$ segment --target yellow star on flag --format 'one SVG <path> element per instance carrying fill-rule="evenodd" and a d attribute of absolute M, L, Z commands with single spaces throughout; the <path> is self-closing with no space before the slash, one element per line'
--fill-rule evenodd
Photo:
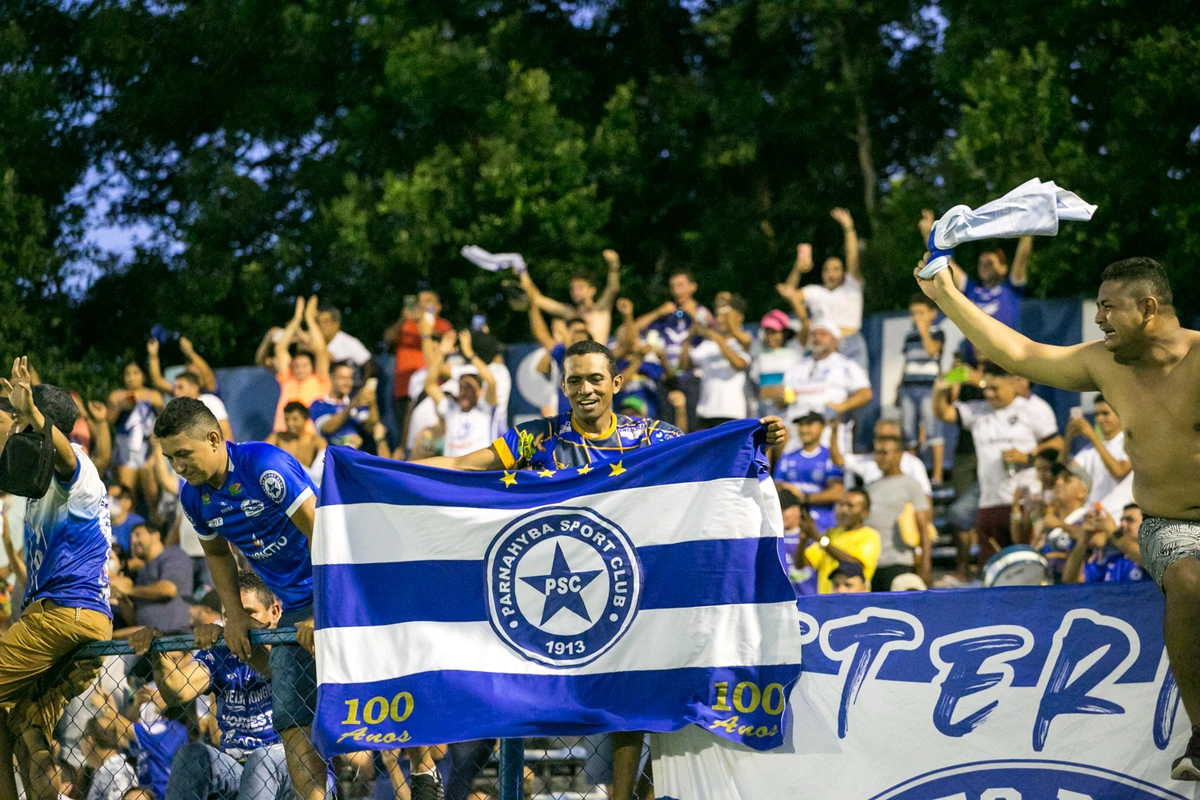
<path fill-rule="evenodd" d="M 504 476 L 500 480 L 506 487 L 510 487 L 516 484 L 517 480 L 515 472 L 511 472 L 505 471 Z"/>
<path fill-rule="evenodd" d="M 591 465 L 586 465 L 577 469 L 577 473 L 581 475 L 588 474 L 592 469 Z"/>
<path fill-rule="evenodd" d="M 556 471 L 546 468 L 541 471 L 537 473 L 540 477 L 549 478 L 556 474 Z"/>
<path fill-rule="evenodd" d="M 620 461 L 615 464 L 612 464 L 611 467 L 610 477 L 615 477 L 622 474 L 626 472 L 625 468 L 623 468 L 623 461 Z"/>

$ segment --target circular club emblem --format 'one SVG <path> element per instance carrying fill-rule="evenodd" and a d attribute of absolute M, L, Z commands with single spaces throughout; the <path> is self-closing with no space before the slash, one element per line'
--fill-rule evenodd
<path fill-rule="evenodd" d="M 1126 800 L 1165 800 L 1182 796 L 1139 779 L 1102 768 L 1068 762 L 1012 759 L 969 763 L 945 768 L 917 777 L 875 796 L 872 800 L 927 800 L 934 797 L 1056 798 L 1122 798 Z"/>
<path fill-rule="evenodd" d="M 260 486 L 268 498 L 273 502 L 278 503 L 282 501 L 286 493 L 286 485 L 282 476 L 279 472 L 272 470 L 268 470 L 261 475 L 260 480 Z"/>
<path fill-rule="evenodd" d="M 486 571 L 490 623 L 501 639 L 525 658 L 554 667 L 576 667 L 592 661 L 612 647 L 628 629 L 637 611 L 642 589 L 642 573 L 636 550 L 624 532 L 615 524 L 589 509 L 574 507 L 543 508 L 510 522 L 495 538 L 487 551 Z"/>

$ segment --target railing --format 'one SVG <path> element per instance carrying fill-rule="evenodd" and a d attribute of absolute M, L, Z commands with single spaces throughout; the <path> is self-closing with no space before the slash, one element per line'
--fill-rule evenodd
<path fill-rule="evenodd" d="M 156 800 L 203 797 L 200 793 L 181 794 L 178 775 L 163 797 L 172 770 L 195 774 L 197 756 L 220 751 L 214 737 L 216 704 L 193 700 L 181 704 L 163 685 L 152 691 L 148 684 L 157 678 L 167 682 L 180 658 L 139 659 L 125 640 L 92 643 L 77 650 L 60 670 L 65 676 L 80 662 L 102 660 L 100 671 L 68 706 L 55 731 L 57 770 L 55 789 L 71 798 L 84 798 L 88 785 L 97 780 L 108 780 L 114 771 L 121 773 L 117 780 L 157 783 Z M 436 751 L 447 800 L 603 800 L 611 790 L 611 756 L 607 736 L 515 739 L 456 745 Z M 402 752 L 379 753 L 368 751 L 334 759 L 332 774 L 337 798 L 421 798 L 406 785 L 409 766 Z M 169 635 L 155 639 L 150 652 L 162 654 L 195 651 L 192 635 Z M 222 773 L 214 755 L 210 798 L 235 797 L 238 778 Z M 295 645 L 294 628 L 251 631 L 252 645 Z M 235 771 L 245 776 L 252 760 L 238 753 L 243 762 Z M 286 779 L 281 760 L 272 776 L 276 783 Z M 262 800 L 276 800 L 275 789 L 264 788 Z M 129 769 L 116 769 L 123 757 Z M 139 736 L 157 740 L 139 742 Z M 182 767 L 179 759 L 192 761 Z"/>

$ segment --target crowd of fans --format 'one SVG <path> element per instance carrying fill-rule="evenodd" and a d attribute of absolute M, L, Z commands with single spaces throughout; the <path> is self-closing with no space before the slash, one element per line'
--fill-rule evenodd
<path fill-rule="evenodd" d="M 791 273 L 777 287 L 780 307 L 763 309 L 755 333 L 747 330 L 748 304 L 737 294 L 714 292 L 710 311 L 694 278 L 683 270 L 669 276 L 670 302 L 639 312 L 632 299 L 620 296 L 621 263 L 616 252 L 605 250 L 606 282 L 602 290 L 588 271 L 571 279 L 568 303 L 546 297 L 522 262 L 513 266 L 527 297 L 530 335 L 544 349 L 536 370 L 556 385 L 567 347 L 588 339 L 610 345 L 625 382 L 613 405 L 621 416 L 662 418 L 687 433 L 745 417 L 780 415 L 790 424 L 789 441 L 769 452 L 786 528 L 779 551 L 798 596 L 832 592 L 902 591 L 978 585 L 989 558 L 1006 547 L 1024 546 L 1045 560 L 1047 583 L 1145 580 L 1136 539 L 1141 514 L 1132 501 L 1132 477 L 1120 421 L 1101 397 L 1089 422 L 1077 408 L 1062 431 L 1050 407 L 1025 382 L 978 358 L 969 345 L 950 355 L 938 309 L 920 293 L 910 302 L 911 327 L 900 350 L 881 357 L 903 362 L 894 416 L 885 413 L 874 425 L 871 452 L 853 451 L 855 416 L 875 397 L 862 328 L 864 282 L 853 218 L 842 208 L 830 214 L 842 230 L 843 255 L 824 259 L 817 281 L 802 282 L 815 267 L 812 245 L 800 244 Z M 172 396 L 198 399 L 212 411 L 229 441 L 236 441 L 214 372 L 186 337 L 177 340 L 183 363 L 168 381 L 160 362 L 160 338 L 150 339 L 144 364 L 126 364 L 122 386 L 101 402 L 74 397 L 80 415 L 71 437 L 107 480 L 111 535 L 109 573 L 115 638 L 128 638 L 142 657 L 110 657 L 87 692 L 72 702 L 57 729 L 59 796 L 82 800 L 287 797 L 282 746 L 271 728 L 271 692 L 261 664 L 243 663 L 222 647 L 175 653 L 146 652 L 154 639 L 193 632 L 198 643 L 215 641 L 223 615 L 197 533 L 181 510 L 180 484 L 153 434 L 156 416 Z M 484 448 L 509 428 L 513 378 L 485 318 L 458 329 L 443 317 L 439 294 L 426 290 L 404 299 L 400 317 L 380 338 L 396 360 L 385 421 L 380 405 L 381 374 L 370 348 L 341 329 L 341 310 L 301 297 L 288 324 L 267 331 L 254 360 L 275 375 L 280 391 L 269 442 L 292 454 L 318 483 L 329 443 L 395 459 L 458 456 Z M 953 264 L 958 285 L 982 310 L 1016 328 L 1032 243 L 1020 241 L 1010 269 L 1003 249 L 983 253 L 973 277 Z M 0 496 L 6 566 L 0 567 L 4 624 L 20 615 L 26 575 L 21 551 L 23 499 Z M 404 759 L 396 752 L 339 758 L 335 778 L 363 787 L 374 779 L 377 796 L 404 797 Z M 435 750 L 445 762 L 448 798 L 484 800 L 473 784 L 495 743 L 469 743 L 475 751 Z M 251 570 L 240 574 L 243 608 L 264 627 L 279 622 L 280 603 Z M 957 557 L 934 580 L 935 506 L 942 507 Z M 560 390 L 540 411 L 546 417 L 570 411 Z M 12 414 L 0 409 L 0 425 L 12 425 Z M 957 442 L 949 470 L 946 442 Z M 926 237 L 931 214 L 918 225 Z"/>

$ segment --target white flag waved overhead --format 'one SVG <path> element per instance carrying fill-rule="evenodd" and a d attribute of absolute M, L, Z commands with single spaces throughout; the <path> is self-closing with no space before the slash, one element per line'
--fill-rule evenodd
<path fill-rule="evenodd" d="M 1013 238 L 1030 235 L 1052 236 L 1057 235 L 1059 220 L 1090 221 L 1097 207 L 1082 200 L 1078 195 L 1059 187 L 1054 182 L 1043 182 L 1035 177 L 1002 197 L 973 210 L 965 205 L 954 206 L 938 220 L 930 234 L 929 245 L 931 257 L 919 276 L 927 279 L 948 266 L 950 253 L 959 244 L 993 238 Z"/>
<path fill-rule="evenodd" d="M 471 262 L 484 269 L 491 272 L 497 272 L 511 267 L 518 275 L 526 269 L 526 264 L 522 256 L 517 253 L 507 253 L 493 254 L 476 245 L 462 247 L 460 253 Z"/>

